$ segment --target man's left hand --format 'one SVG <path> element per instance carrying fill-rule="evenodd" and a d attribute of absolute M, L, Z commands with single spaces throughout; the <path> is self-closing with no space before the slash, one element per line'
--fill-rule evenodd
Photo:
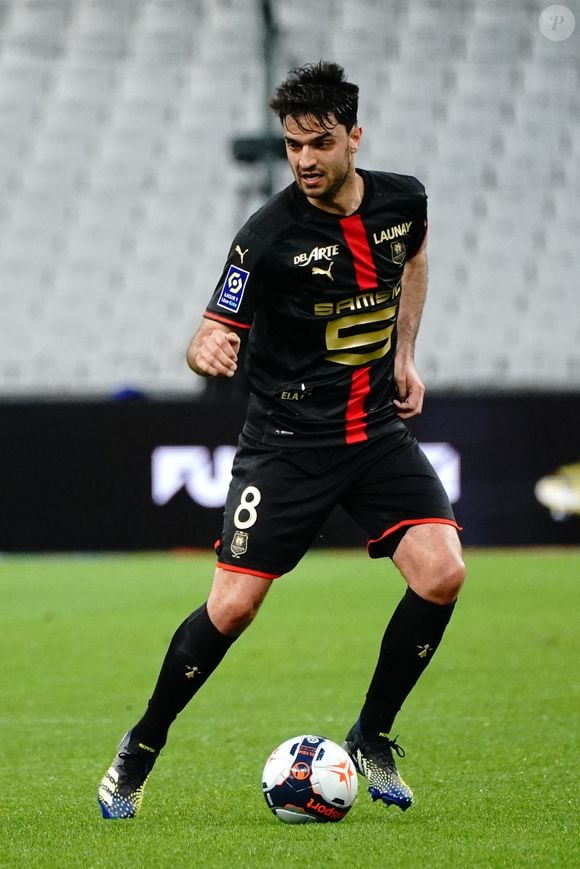
<path fill-rule="evenodd" d="M 398 416 L 402 419 L 408 419 L 422 412 L 425 387 L 418 375 L 412 360 L 395 360 L 395 384 L 398 396 L 393 402 L 398 410 Z"/>

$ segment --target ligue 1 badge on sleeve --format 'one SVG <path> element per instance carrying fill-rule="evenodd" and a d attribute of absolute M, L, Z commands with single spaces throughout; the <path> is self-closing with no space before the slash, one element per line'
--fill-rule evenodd
<path fill-rule="evenodd" d="M 239 557 L 247 552 L 248 536 L 246 532 L 237 530 L 234 534 L 230 548 L 232 553 L 235 557 Z"/>
<path fill-rule="evenodd" d="M 238 313 L 241 303 L 245 287 L 250 273 L 243 268 L 230 265 L 217 303 L 219 307 L 224 308 L 234 313 Z"/>

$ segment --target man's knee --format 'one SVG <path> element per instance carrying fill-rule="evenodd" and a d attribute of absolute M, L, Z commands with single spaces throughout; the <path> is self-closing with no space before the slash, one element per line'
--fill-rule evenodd
<path fill-rule="evenodd" d="M 424 564 L 419 570 L 410 572 L 405 578 L 412 589 L 423 598 L 435 603 L 446 604 L 454 602 L 457 598 L 465 579 L 465 565 L 460 557 L 453 555 L 446 555 L 438 558 L 434 558 L 429 562 Z"/>
<path fill-rule="evenodd" d="M 258 612 L 261 604 L 270 586 L 271 582 L 260 577 L 217 568 L 215 574 L 207 605 L 209 617 L 217 629 L 222 633 L 228 636 L 238 636 L 251 624 Z"/>
<path fill-rule="evenodd" d="M 457 534 L 453 526 L 434 525 L 414 526 L 405 535 L 395 553 L 394 560 L 410 587 L 422 597 L 435 603 L 445 604 L 453 602 L 457 597 L 465 579 L 466 571 Z"/>
<path fill-rule="evenodd" d="M 466 573 L 465 565 L 461 557 L 457 554 L 452 553 L 444 556 L 434 564 L 431 574 L 423 578 L 423 597 L 434 602 L 444 604 L 451 603 L 456 600 L 464 582 Z"/>

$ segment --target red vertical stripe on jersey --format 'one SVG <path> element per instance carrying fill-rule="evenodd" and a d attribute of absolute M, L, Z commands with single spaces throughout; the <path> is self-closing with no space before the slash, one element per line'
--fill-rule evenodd
<path fill-rule="evenodd" d="M 370 366 L 364 366 L 355 370 L 352 374 L 350 396 L 347 404 L 346 417 L 346 444 L 352 444 L 367 440 L 366 425 L 366 413 L 364 407 L 365 400 L 370 390 Z"/>
<path fill-rule="evenodd" d="M 378 283 L 376 269 L 372 257 L 365 229 L 360 215 L 352 215 L 340 220 L 341 227 L 348 247 L 352 255 L 359 290 L 365 290 L 377 287 Z"/>
<path fill-rule="evenodd" d="M 352 215 L 340 220 L 344 238 L 352 256 L 359 291 L 376 288 L 378 284 L 377 275 L 365 229 L 360 215 Z M 366 423 L 365 401 L 370 391 L 370 365 L 355 369 L 352 376 L 350 394 L 346 411 L 346 444 L 353 444 L 367 440 Z"/>

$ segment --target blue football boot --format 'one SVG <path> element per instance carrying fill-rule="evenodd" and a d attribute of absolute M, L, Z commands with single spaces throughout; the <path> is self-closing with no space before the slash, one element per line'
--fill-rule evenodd
<path fill-rule="evenodd" d="M 364 738 L 362 734 L 358 719 L 346 737 L 344 744 L 345 749 L 353 761 L 359 774 L 366 777 L 369 783 L 368 791 L 373 801 L 380 800 L 387 806 L 395 805 L 404 811 L 412 805 L 413 799 L 412 791 L 399 775 L 394 758 L 393 752 L 404 758 L 405 752 L 396 742 L 396 738 L 391 740 L 387 734 L 379 733 L 376 738 L 368 739 Z"/>
<path fill-rule="evenodd" d="M 122 819 L 135 817 L 141 806 L 145 784 L 159 753 L 158 751 L 132 738 L 129 731 L 123 738 L 119 746 L 117 754 L 99 786 L 98 800 L 104 819 Z"/>

